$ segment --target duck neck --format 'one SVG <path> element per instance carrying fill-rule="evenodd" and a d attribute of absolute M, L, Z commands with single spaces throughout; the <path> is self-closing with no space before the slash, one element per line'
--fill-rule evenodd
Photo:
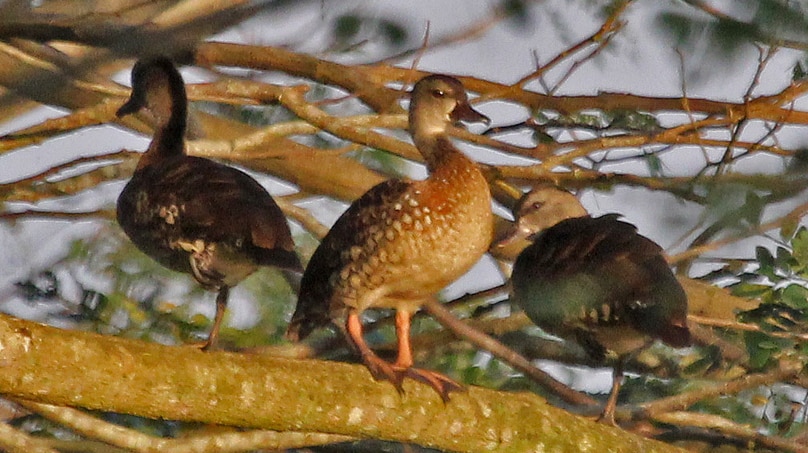
<path fill-rule="evenodd" d="M 148 149 L 141 158 L 138 165 L 138 169 L 151 165 L 166 159 L 184 154 L 184 138 L 187 126 L 187 100 L 184 87 L 180 81 L 179 86 L 170 86 L 170 102 L 152 109 L 158 125 Z"/>
<path fill-rule="evenodd" d="M 432 173 L 438 169 L 444 162 L 453 157 L 459 157 L 465 160 L 465 156 L 455 147 L 446 133 L 441 133 L 437 134 L 413 134 L 414 143 L 425 159 L 428 171 Z"/>

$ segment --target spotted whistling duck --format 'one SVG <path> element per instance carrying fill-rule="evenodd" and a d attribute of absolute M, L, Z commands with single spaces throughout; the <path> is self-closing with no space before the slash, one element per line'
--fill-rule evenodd
<path fill-rule="evenodd" d="M 378 380 L 389 380 L 401 393 L 404 376 L 430 384 L 446 402 L 450 391 L 462 389 L 459 384 L 437 372 L 414 368 L 409 334 L 411 317 L 424 301 L 469 270 L 487 250 L 492 236 L 491 196 L 486 180 L 474 162 L 453 146 L 447 129 L 461 121 L 488 123 L 488 118 L 471 108 L 462 84 L 456 79 L 441 74 L 422 78 L 413 88 L 409 113 L 409 130 L 416 146 L 425 159 L 429 177 L 424 180 L 389 180 L 372 188 L 352 204 L 336 222 L 314 253 L 302 278 L 297 307 L 287 332 L 287 337 L 294 341 L 305 338 L 314 329 L 332 322 L 343 322 L 348 339 L 355 346 L 373 377 Z M 360 316 L 368 308 L 394 308 L 398 351 L 397 360 L 391 364 L 378 357 L 365 342 Z"/>
<path fill-rule="evenodd" d="M 137 62 L 132 71 L 132 97 L 116 112 L 119 117 L 146 109 L 153 117 L 156 127 L 153 138 L 146 152 L 141 156 L 133 176 L 117 199 L 117 219 L 124 231 L 140 250 L 167 268 L 191 274 L 204 288 L 217 292 L 215 318 L 207 341 L 201 345 L 205 350 L 215 346 L 228 299 L 229 289 L 251 274 L 260 266 L 273 266 L 298 272 L 303 272 L 285 217 L 268 192 L 250 176 L 239 170 L 202 158 L 185 155 L 184 136 L 186 131 L 187 99 L 182 77 L 170 60 L 158 57 Z"/>
<path fill-rule="evenodd" d="M 687 296 L 668 266 L 658 245 L 640 234 L 633 225 L 619 220 L 617 214 L 609 214 L 594 218 L 590 217 L 572 194 L 553 188 L 540 188 L 526 194 L 515 207 L 515 233 L 505 241 L 514 241 L 532 235 L 532 242 L 517 256 L 512 273 L 512 300 L 522 308 L 533 322 L 546 331 L 561 338 L 577 342 L 594 360 L 603 361 L 608 353 L 616 355 L 612 390 L 600 420 L 612 424 L 625 361 L 657 339 L 673 347 L 683 347 L 690 344 L 690 334 L 686 324 L 687 310 Z"/>

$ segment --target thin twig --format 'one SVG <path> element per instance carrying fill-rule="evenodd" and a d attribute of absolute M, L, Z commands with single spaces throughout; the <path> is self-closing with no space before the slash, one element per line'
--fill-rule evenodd
<path fill-rule="evenodd" d="M 760 46 L 758 46 L 759 55 L 758 64 L 752 80 L 747 88 L 743 98 L 744 105 L 748 105 L 752 102 L 754 90 L 760 83 L 760 77 L 767 64 L 776 53 L 776 49 L 764 49 Z M 732 129 L 731 137 L 726 149 L 716 169 L 716 173 L 723 173 L 724 167 L 732 161 L 733 154 L 733 150 L 737 141 L 749 120 L 747 115 L 743 114 L 737 121 Z"/>
<path fill-rule="evenodd" d="M 608 41 L 609 37 L 620 29 L 622 25 L 617 19 L 631 2 L 627 1 L 619 4 L 618 6 L 596 32 L 561 52 L 541 67 L 508 86 L 506 90 L 489 92 L 482 96 L 483 99 L 487 99 L 496 98 L 507 92 L 511 92 L 520 89 L 526 84 L 532 80 L 543 76 L 547 72 L 571 56 L 588 47 L 593 44 L 600 46 L 602 41 Z"/>
<path fill-rule="evenodd" d="M 693 130 L 699 130 L 694 114 L 690 106 L 687 87 L 687 83 L 684 54 L 677 47 L 676 52 L 679 58 L 680 68 L 681 87 L 683 103 L 683 108 L 688 118 L 688 120 Z M 697 143 L 700 149 L 705 162 L 709 162 L 709 156 L 703 143 Z M 702 135 L 701 134 L 697 134 L 698 139 L 701 139 Z"/>
<path fill-rule="evenodd" d="M 482 36 L 507 17 L 502 7 L 498 7 L 493 10 L 491 14 L 486 14 L 484 18 L 465 27 L 458 31 L 436 39 L 431 44 L 427 45 L 429 32 L 429 25 L 427 22 L 425 37 L 421 44 L 417 47 L 403 51 L 368 64 L 376 65 L 379 64 L 390 64 L 415 55 L 412 67 L 418 67 L 417 62 L 425 50 L 433 51 L 460 43 L 468 43 Z"/>
<path fill-rule="evenodd" d="M 805 452 L 808 446 L 781 437 L 762 434 L 757 429 L 739 424 L 717 415 L 679 411 L 654 415 L 653 419 L 659 422 L 679 426 L 687 426 L 704 429 L 711 429 L 719 432 L 727 436 L 737 438 L 742 440 L 753 449 L 760 447 L 776 449 L 782 451 Z"/>
<path fill-rule="evenodd" d="M 129 158 L 140 155 L 140 153 L 125 150 L 114 153 L 94 156 L 81 157 L 62 164 L 52 166 L 45 170 L 37 174 L 5 184 L 0 184 L 0 187 L 12 184 L 17 185 L 27 185 L 39 182 L 45 182 L 48 177 L 53 176 L 65 170 L 73 169 L 84 164 L 119 160 L 123 158 Z"/>
<path fill-rule="evenodd" d="M 425 302 L 423 308 L 439 321 L 442 325 L 458 336 L 470 342 L 480 348 L 488 351 L 534 380 L 570 404 L 595 407 L 599 404 L 587 395 L 576 391 L 556 380 L 548 374 L 532 365 L 529 361 L 519 354 L 493 338 L 467 325 L 455 316 L 435 298 L 431 298 Z"/>
<path fill-rule="evenodd" d="M 293 449 L 353 440 L 353 437 L 315 433 L 283 432 L 262 430 L 244 431 L 232 431 L 220 433 L 191 435 L 178 439 L 168 439 L 153 437 L 132 429 L 125 428 L 105 421 L 76 409 L 22 400 L 16 400 L 20 405 L 52 421 L 65 426 L 88 438 L 100 440 L 115 446 L 138 452 L 148 453 L 156 451 L 171 453 L 189 453 L 201 451 L 235 452 L 259 449 Z"/>
<path fill-rule="evenodd" d="M 15 220 L 37 218 L 46 218 L 58 220 L 77 220 L 100 219 L 110 220 L 115 219 L 115 212 L 111 210 L 98 210 L 82 212 L 43 211 L 37 210 L 24 210 L 26 211 L 8 212 L 4 212 L 0 213 L 0 220 Z"/>
<path fill-rule="evenodd" d="M 54 449 L 49 448 L 46 440 L 31 436 L 5 423 L 0 422 L 0 449 L 5 452 L 10 453 L 59 453 Z"/>
<path fill-rule="evenodd" d="M 284 197 L 274 197 L 277 203 L 284 213 L 286 215 L 299 223 L 307 230 L 320 239 L 324 237 L 328 232 L 329 228 L 318 221 L 309 211 L 304 208 L 298 207 Z"/>
<path fill-rule="evenodd" d="M 783 367 L 765 374 L 747 375 L 731 382 L 715 385 L 646 403 L 641 404 L 634 414 L 634 418 L 655 418 L 661 414 L 671 412 L 684 410 L 696 403 L 705 399 L 724 395 L 737 393 L 743 390 L 785 381 L 797 375 L 800 371 L 789 367 Z"/>
<path fill-rule="evenodd" d="M 630 1 L 625 1 L 609 18 L 604 24 L 601 30 L 593 36 L 593 42 L 596 46 L 588 54 L 573 62 L 570 66 L 548 92 L 549 95 L 554 95 L 563 84 L 581 67 L 587 62 L 595 58 L 607 48 L 612 39 L 617 33 L 622 26 L 622 23 L 616 21 L 617 16 Z"/>
<path fill-rule="evenodd" d="M 808 333 L 767 331 L 763 329 L 758 325 L 739 322 L 736 321 L 712 318 L 695 315 L 688 315 L 688 319 L 697 323 L 707 326 L 717 327 L 750 332 L 762 332 L 769 336 L 800 341 L 808 341 Z"/>
<path fill-rule="evenodd" d="M 668 263 L 675 264 L 701 256 L 705 253 L 719 249 L 723 247 L 745 239 L 753 235 L 779 228 L 788 220 L 799 219 L 803 217 L 808 211 L 808 202 L 797 206 L 785 215 L 769 222 L 763 223 L 752 229 L 735 234 L 709 243 L 694 247 L 690 247 L 685 251 L 668 257 Z"/>

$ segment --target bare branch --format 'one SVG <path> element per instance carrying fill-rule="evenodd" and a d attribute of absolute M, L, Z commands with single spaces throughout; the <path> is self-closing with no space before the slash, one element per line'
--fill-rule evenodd
<path fill-rule="evenodd" d="M 22 400 L 17 400 L 18 404 L 74 431 L 86 437 L 99 440 L 109 444 L 136 452 L 147 453 L 157 451 L 170 453 L 219 452 L 236 452 L 263 449 L 283 450 L 349 441 L 355 438 L 346 436 L 311 433 L 288 432 L 282 433 L 267 430 L 241 431 L 231 431 L 209 434 L 191 434 L 179 439 L 169 439 L 150 436 L 131 429 L 121 427 L 85 413 L 76 409 Z"/>
<path fill-rule="evenodd" d="M 531 378 L 567 402 L 573 404 L 587 406 L 597 406 L 596 401 L 589 397 L 570 388 L 554 379 L 548 374 L 534 366 L 526 359 L 516 352 L 481 331 L 475 329 L 454 316 L 451 312 L 433 297 L 424 304 L 424 308 L 444 326 L 449 329 L 457 336 L 470 342 L 479 348 L 486 350 Z"/>
<path fill-rule="evenodd" d="M 654 419 L 660 422 L 678 426 L 687 426 L 714 430 L 727 436 L 742 440 L 753 448 L 762 447 L 796 452 L 805 450 L 806 446 L 794 441 L 775 436 L 761 434 L 758 430 L 731 421 L 716 415 L 680 411 L 656 415 Z"/>

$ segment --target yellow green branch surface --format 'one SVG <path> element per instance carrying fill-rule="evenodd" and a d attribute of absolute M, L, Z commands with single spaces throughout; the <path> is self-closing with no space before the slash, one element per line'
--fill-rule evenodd
<path fill-rule="evenodd" d="M 228 352 L 205 353 L 191 347 L 170 346 L 54 328 L 0 314 L 0 394 L 34 401 L 156 418 L 285 431 L 328 433 L 415 443 L 448 451 L 500 452 L 627 451 L 668 452 L 681 450 L 579 417 L 549 405 L 542 397 L 528 393 L 508 393 L 472 387 L 466 392 L 453 394 L 450 403 L 444 404 L 431 388 L 407 381 L 404 395 L 398 395 L 390 384 L 374 382 L 364 367 L 343 363 L 270 357 Z"/>

